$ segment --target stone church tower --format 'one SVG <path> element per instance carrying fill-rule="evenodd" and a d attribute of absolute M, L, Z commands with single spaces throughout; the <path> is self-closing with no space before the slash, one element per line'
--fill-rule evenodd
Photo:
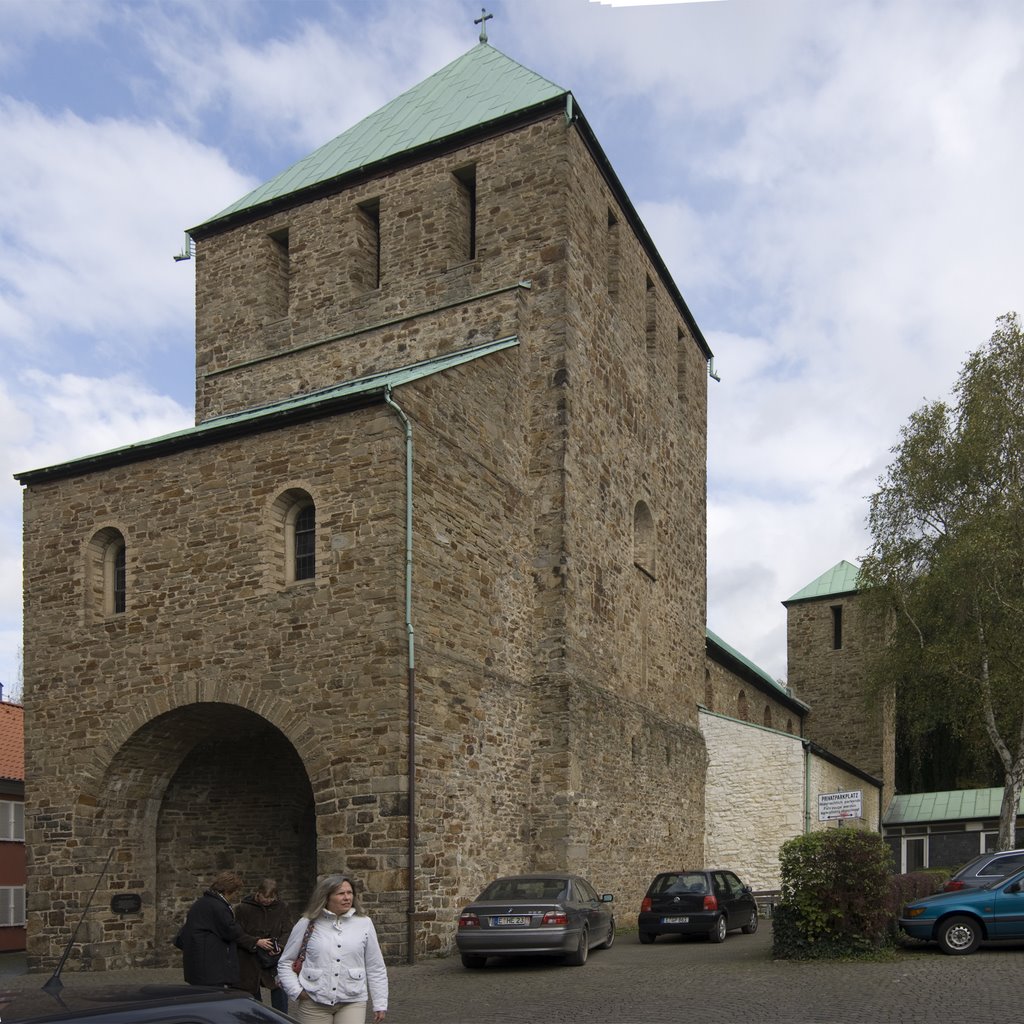
<path fill-rule="evenodd" d="M 792 691 L 812 708 L 803 725 L 807 738 L 882 780 L 882 808 L 887 807 L 895 791 L 895 715 L 892 701 L 871 692 L 868 682 L 868 666 L 871 655 L 878 651 L 884 638 L 880 622 L 865 609 L 860 598 L 857 566 L 843 560 L 784 602 L 787 612 L 787 645 L 788 681 Z"/>
<path fill-rule="evenodd" d="M 706 755 L 696 712 L 704 691 L 706 370 L 710 351 L 573 96 L 483 43 L 196 229 L 196 425 L 178 433 L 23 474 L 30 964 L 52 965 L 99 877 L 103 877 L 69 964 L 97 969 L 177 962 L 170 941 L 189 903 L 218 868 L 277 878 L 287 901 L 301 906 L 319 874 L 346 869 L 357 877 L 390 958 L 450 949 L 459 906 L 496 873 L 562 867 L 586 873 L 600 889 L 638 894 L 654 868 L 701 859 Z M 140 893 L 139 912 L 114 913 L 109 902 L 118 893 Z"/>

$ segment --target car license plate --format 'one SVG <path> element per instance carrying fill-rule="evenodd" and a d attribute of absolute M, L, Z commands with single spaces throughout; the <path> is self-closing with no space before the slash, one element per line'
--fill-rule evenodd
<path fill-rule="evenodd" d="M 507 926 L 529 926 L 531 922 L 531 917 L 527 915 L 525 916 L 505 916 L 493 917 L 491 921 L 492 926 L 504 927 Z"/>
<path fill-rule="evenodd" d="M 689 918 L 684 916 L 668 916 L 661 919 L 661 924 L 689 924 Z"/>

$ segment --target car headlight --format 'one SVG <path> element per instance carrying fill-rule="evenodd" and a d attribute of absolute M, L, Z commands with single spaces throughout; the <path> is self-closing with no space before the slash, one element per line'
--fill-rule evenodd
<path fill-rule="evenodd" d="M 928 908 L 924 907 L 906 907 L 905 917 L 912 918 L 917 917 L 925 913 Z"/>

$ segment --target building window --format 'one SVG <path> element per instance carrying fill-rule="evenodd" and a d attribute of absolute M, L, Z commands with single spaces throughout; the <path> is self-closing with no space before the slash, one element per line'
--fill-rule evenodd
<path fill-rule="evenodd" d="M 477 182 L 476 165 L 470 165 L 453 171 L 453 175 L 456 185 L 453 242 L 454 256 L 457 262 L 473 261 L 477 254 Z"/>
<path fill-rule="evenodd" d="M 25 838 L 24 821 L 24 804 L 19 801 L 0 801 L 0 840 L 23 842 Z"/>
<path fill-rule="evenodd" d="M 928 865 L 928 849 L 926 837 L 902 838 L 903 849 L 904 873 L 912 872 L 926 869 Z"/>
<path fill-rule="evenodd" d="M 763 725 L 768 728 L 772 728 L 772 715 L 770 707 L 771 706 L 765 705 L 763 713 Z"/>
<path fill-rule="evenodd" d="M 606 252 L 606 285 L 609 296 L 614 300 L 618 297 L 619 289 L 620 235 L 619 221 L 609 207 L 607 215 Z"/>
<path fill-rule="evenodd" d="M 357 212 L 355 243 L 356 247 L 355 270 L 354 275 L 357 285 L 366 291 L 379 289 L 381 280 L 380 198 L 358 204 Z"/>
<path fill-rule="evenodd" d="M 646 319 L 646 344 L 648 355 L 654 355 L 657 347 L 657 318 L 656 314 L 657 296 L 655 285 L 651 278 L 646 277 L 646 295 L 645 299 Z"/>
<path fill-rule="evenodd" d="M 127 576 L 126 543 L 120 531 L 111 526 L 97 532 L 88 545 L 86 555 L 86 599 L 93 618 L 100 619 L 123 614 L 126 610 Z"/>
<path fill-rule="evenodd" d="M 843 645 L 843 609 L 841 605 L 831 606 L 832 624 L 832 649 L 837 650 L 841 649 Z"/>
<path fill-rule="evenodd" d="M 747 697 L 744 690 L 740 690 L 737 696 L 737 718 L 744 721 L 749 720 L 749 709 Z"/>
<path fill-rule="evenodd" d="M 636 504 L 634 511 L 633 554 L 634 565 L 652 579 L 656 579 L 655 548 L 655 526 L 653 517 L 646 503 L 641 501 Z"/>
<path fill-rule="evenodd" d="M 311 502 L 297 507 L 292 524 L 293 579 L 297 581 L 315 578 L 316 565 L 315 550 L 315 506 Z"/>
<path fill-rule="evenodd" d="M 0 886 L 0 926 L 24 926 L 26 922 L 25 905 L 25 886 Z"/>
<path fill-rule="evenodd" d="M 286 227 L 268 234 L 268 257 L 269 269 L 267 289 L 267 311 L 268 319 L 281 319 L 289 315 L 290 303 L 290 281 L 291 273 L 289 239 L 289 232 Z"/>

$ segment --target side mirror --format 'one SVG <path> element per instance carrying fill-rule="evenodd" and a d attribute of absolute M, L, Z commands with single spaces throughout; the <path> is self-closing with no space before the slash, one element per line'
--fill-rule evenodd
<path fill-rule="evenodd" d="M 605 893 L 600 896 L 601 902 L 608 903 L 613 902 L 614 898 L 613 894 L 609 893 Z"/>
<path fill-rule="evenodd" d="M 1020 893 L 1022 884 L 1021 881 L 1018 881 L 1013 883 L 1006 887 L 1005 892 L 1010 893 Z"/>

